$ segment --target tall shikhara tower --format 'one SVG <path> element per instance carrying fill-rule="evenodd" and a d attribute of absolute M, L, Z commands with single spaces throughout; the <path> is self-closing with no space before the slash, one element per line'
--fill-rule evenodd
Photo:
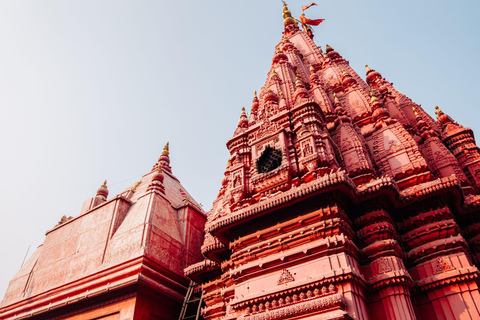
<path fill-rule="evenodd" d="M 205 319 L 469 319 L 480 319 L 480 302 L 477 265 L 480 257 L 479 217 L 480 205 L 480 154 L 471 130 L 460 125 L 437 108 L 437 121 L 433 120 L 421 107 L 399 92 L 376 71 L 367 67 L 365 82 L 341 55 L 328 45 L 325 53 L 317 47 L 307 32 L 301 31 L 285 4 L 283 38 L 276 47 L 265 85 L 254 98 L 249 117 L 243 110 L 233 136 L 227 143 L 230 155 L 220 191 L 208 215 L 202 252 L 206 260 L 186 268 L 185 274 L 202 285 L 206 305 L 202 312 Z"/>

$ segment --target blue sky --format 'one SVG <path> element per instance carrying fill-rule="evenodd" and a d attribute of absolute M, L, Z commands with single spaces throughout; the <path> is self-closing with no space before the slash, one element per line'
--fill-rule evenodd
<path fill-rule="evenodd" d="M 39 1 L 8 0 L 0 2 L 0 102 L 2 113 L 0 120 L 0 199 L 2 206 L 0 210 L 0 296 L 20 266 L 30 244 L 30 253 L 43 241 L 45 232 L 53 227 L 63 215 L 77 216 L 82 204 L 107 178 L 111 197 L 128 187 L 151 169 L 166 142 L 170 141 L 172 170 L 187 190 L 208 210 L 218 191 L 228 155 L 225 143 L 233 134 L 242 106 L 249 110 L 254 90 L 259 90 L 266 78 L 275 46 L 281 38 L 283 26 L 281 1 L 141 1 Z M 317 0 L 317 6 L 307 10 L 307 17 L 326 19 L 315 31 L 315 42 L 323 47 L 328 43 L 340 53 L 363 78 L 366 62 L 394 84 L 397 89 L 421 105 L 433 116 L 435 103 L 460 123 L 478 132 L 480 72 L 479 18 L 480 4 L 476 1 L 391 1 Z M 296 0 L 287 2 L 293 14 L 299 16 L 301 6 L 310 3 Z"/>

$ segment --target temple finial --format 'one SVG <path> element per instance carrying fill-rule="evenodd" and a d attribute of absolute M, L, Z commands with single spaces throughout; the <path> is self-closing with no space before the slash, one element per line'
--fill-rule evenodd
<path fill-rule="evenodd" d="M 440 116 L 443 112 L 437 105 L 436 105 L 435 108 L 435 113 L 438 120 Z"/>
<path fill-rule="evenodd" d="M 369 68 L 368 64 L 365 64 L 366 69 L 366 73 L 367 72 L 371 71 L 370 66 Z"/>
<path fill-rule="evenodd" d="M 163 149 L 162 154 L 163 155 L 168 156 L 169 154 L 169 142 L 167 142 Z"/>
<path fill-rule="evenodd" d="M 289 10 L 287 5 L 285 1 L 282 0 L 283 4 L 283 11 L 284 25 L 285 25 L 289 22 L 295 22 L 295 21 L 292 17 L 291 12 Z"/>

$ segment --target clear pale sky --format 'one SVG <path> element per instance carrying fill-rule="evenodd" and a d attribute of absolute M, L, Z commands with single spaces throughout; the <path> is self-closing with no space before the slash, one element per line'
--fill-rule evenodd
<path fill-rule="evenodd" d="M 264 84 L 276 43 L 280 41 L 283 28 L 281 0 L 203 1 L 118 0 L 44 1 L 4 0 L 0 4 L 0 170 L 0 298 L 4 293 L 9 281 L 19 269 L 29 246 L 29 256 L 43 241 L 45 232 L 53 227 L 63 215 L 78 216 L 82 204 L 106 180 L 112 197 L 131 185 L 152 168 L 166 142 L 170 141 L 171 167 L 185 188 L 208 210 L 218 191 L 228 155 L 225 142 L 232 136 L 243 105 L 249 111 L 254 91 Z M 378 71 L 398 89 L 433 115 L 435 103 L 460 123 L 480 133 L 478 95 L 480 86 L 479 1 L 434 1 L 316 0 L 317 5 L 306 12 L 307 17 L 326 19 L 315 31 L 315 42 L 324 48 L 327 43 L 337 50 L 361 76 L 365 76 L 365 62 Z M 302 7 L 311 1 L 289 0 L 287 5 L 297 18 Z"/>

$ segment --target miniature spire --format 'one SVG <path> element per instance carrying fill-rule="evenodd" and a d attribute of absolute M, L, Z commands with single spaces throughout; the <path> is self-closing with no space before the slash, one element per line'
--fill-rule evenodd
<path fill-rule="evenodd" d="M 383 79 L 382 78 L 381 74 L 373 69 L 369 68 L 368 65 L 364 65 L 366 66 L 366 79 L 367 83 L 371 85 L 381 79 Z"/>
<path fill-rule="evenodd" d="M 308 91 L 307 91 L 303 82 L 301 79 L 300 74 L 297 73 L 296 75 L 295 86 L 294 99 L 296 100 L 299 96 L 303 98 L 308 98 Z"/>
<path fill-rule="evenodd" d="M 254 97 L 252 103 L 251 110 L 251 114 L 255 114 L 254 115 L 257 113 L 259 105 L 259 100 L 257 96 L 257 91 L 254 91 Z"/>
<path fill-rule="evenodd" d="M 163 174 L 162 173 L 162 167 L 161 163 L 159 163 L 152 178 L 152 180 L 147 189 L 147 191 L 157 191 L 163 193 L 165 193 L 165 188 L 163 184 L 164 178 Z"/>
<path fill-rule="evenodd" d="M 375 95 L 373 91 L 371 91 L 371 98 L 372 110 L 373 110 L 372 114 L 372 118 L 373 118 L 375 122 L 374 129 L 377 130 L 383 127 L 385 124 L 388 125 L 392 124 L 396 122 L 396 120 L 392 119 L 387 109 L 383 106 Z"/>
<path fill-rule="evenodd" d="M 354 85 L 356 82 L 356 80 L 348 73 L 343 69 L 342 70 L 342 76 L 343 74 L 342 80 L 342 84 L 347 87 Z"/>
<path fill-rule="evenodd" d="M 431 137 L 436 136 L 435 131 L 431 129 L 427 122 L 426 123 L 413 105 L 412 110 L 416 118 L 416 126 L 421 137 L 423 141 Z"/>
<path fill-rule="evenodd" d="M 97 192 L 96 196 L 100 198 L 104 201 L 106 201 L 109 193 L 107 186 L 107 181 L 105 180 L 104 182 L 97 191 Z"/>
<path fill-rule="evenodd" d="M 246 115 L 245 109 L 242 105 L 242 109 L 240 119 L 238 123 L 238 128 L 248 128 L 248 119 Z"/>
<path fill-rule="evenodd" d="M 435 108 L 435 113 L 438 121 L 439 118 L 443 113 L 441 109 L 436 105 Z"/>
<path fill-rule="evenodd" d="M 450 124 L 453 125 L 458 126 L 458 125 L 451 117 L 446 114 L 437 106 L 435 106 L 436 111 L 435 111 L 437 119 L 438 124 L 443 128 Z"/>
<path fill-rule="evenodd" d="M 157 163 L 153 166 L 152 171 L 156 170 L 160 164 L 163 168 L 163 170 L 169 173 L 171 173 L 170 161 L 169 156 L 169 142 L 167 142 L 163 149 L 162 153 L 158 160 L 157 159 Z"/>

